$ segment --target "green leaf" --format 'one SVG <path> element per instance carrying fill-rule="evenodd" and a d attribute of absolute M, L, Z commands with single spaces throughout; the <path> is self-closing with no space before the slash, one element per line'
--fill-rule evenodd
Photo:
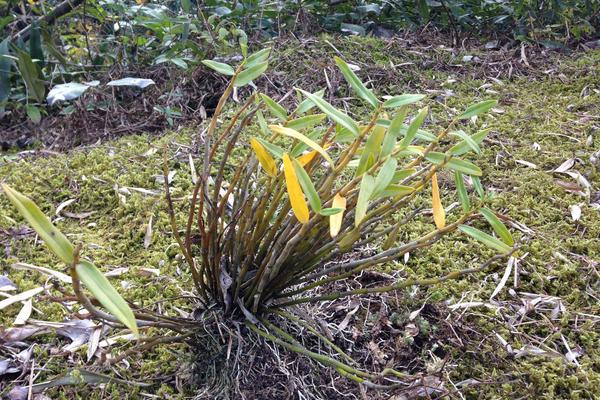
<path fill-rule="evenodd" d="M 184 12 L 188 14 L 191 12 L 191 8 L 192 8 L 191 4 L 191 0 L 181 0 L 181 7 Z"/>
<path fill-rule="evenodd" d="M 369 103 L 371 106 L 376 107 L 380 104 L 376 96 L 368 89 L 364 85 L 354 72 L 350 68 L 346 62 L 339 57 L 335 56 L 334 58 L 335 62 L 347 81 L 353 89 L 358 95 L 360 97 Z"/>
<path fill-rule="evenodd" d="M 260 94 L 260 96 L 265 104 L 275 116 L 283 121 L 287 120 L 287 113 L 284 107 L 283 107 L 271 98 L 265 94 Z"/>
<path fill-rule="evenodd" d="M 454 175 L 455 177 L 455 183 L 458 196 L 464 212 L 470 212 L 471 206 L 468 194 L 464 183 L 463 176 L 461 172 L 455 171 Z"/>
<path fill-rule="evenodd" d="M 0 43 L 0 114 L 4 108 L 1 103 L 8 99 L 10 92 L 10 72 L 12 61 L 9 57 L 9 50 L 8 46 L 9 42 L 9 38 L 7 38 Z"/>
<path fill-rule="evenodd" d="M 80 260 L 75 269 L 79 280 L 85 285 L 105 309 L 131 330 L 134 335 L 139 335 L 135 317 L 129 306 L 121 296 L 110 283 L 106 277 L 90 262 L 85 260 Z"/>
<path fill-rule="evenodd" d="M 398 197 L 403 197 L 414 192 L 414 188 L 410 186 L 391 184 L 375 196 L 375 198 Z"/>
<path fill-rule="evenodd" d="M 476 153 L 479 154 L 481 153 L 481 150 L 477 142 L 470 136 L 463 131 L 462 130 L 458 130 L 458 131 L 451 132 L 450 135 L 455 136 L 462 138 L 464 143 L 472 150 Z M 453 154 L 452 151 L 451 154 Z"/>
<path fill-rule="evenodd" d="M 42 39 L 44 46 L 47 50 L 50 56 L 54 57 L 60 63 L 66 71 L 69 67 L 66 59 L 63 55 L 57 48 L 57 46 L 54 41 L 49 31 L 46 29 L 42 31 Z"/>
<path fill-rule="evenodd" d="M 421 109 L 419 113 L 415 118 L 410 124 L 407 129 L 406 133 L 400 144 L 401 147 L 404 148 L 411 144 L 417 133 L 417 132 L 423 123 L 428 113 L 428 107 L 424 107 L 426 108 Z"/>
<path fill-rule="evenodd" d="M 258 137 L 254 138 L 263 145 L 271 154 L 280 159 L 282 158 L 285 152 L 282 148 L 263 139 Z"/>
<path fill-rule="evenodd" d="M 38 20 L 34 20 L 31 25 L 29 41 L 30 52 L 29 53 L 32 60 L 36 60 L 35 62 L 40 68 L 44 66 L 44 56 L 41 44 L 41 33 L 39 25 L 37 21 Z"/>
<path fill-rule="evenodd" d="M 387 132 L 385 136 L 381 150 L 381 157 L 385 157 L 391 153 L 396 144 L 397 139 L 399 136 L 404 125 L 404 121 L 408 112 L 408 107 L 402 107 L 395 117 L 391 121 L 388 128 Z"/>
<path fill-rule="evenodd" d="M 410 156 L 423 156 L 423 152 L 424 148 L 421 146 L 415 146 L 411 145 L 402 150 L 397 153 L 397 157 Z"/>
<path fill-rule="evenodd" d="M 418 129 L 415 138 L 428 142 L 435 141 L 437 139 L 435 135 L 430 132 L 420 129 Z M 377 119 L 377 125 L 389 128 L 391 125 L 391 121 L 384 119 Z M 402 124 L 400 128 L 400 135 L 405 136 L 408 128 L 407 124 Z"/>
<path fill-rule="evenodd" d="M 41 102 L 44 100 L 45 90 L 44 84 L 40 77 L 38 67 L 33 62 L 29 54 L 22 50 L 15 48 L 17 56 L 17 65 L 22 77 L 25 82 L 28 92 L 29 97 L 33 98 Z"/>
<path fill-rule="evenodd" d="M 341 23 L 340 26 L 340 30 L 345 33 L 349 33 L 353 35 L 363 36 L 367 33 L 366 32 L 365 28 L 359 25 L 347 23 Z"/>
<path fill-rule="evenodd" d="M 366 215 L 370 199 L 373 193 L 375 186 L 375 179 L 371 176 L 367 174 L 364 174 L 361 181 L 357 203 L 355 209 L 355 227 L 358 227 Z"/>
<path fill-rule="evenodd" d="M 271 48 L 270 47 L 258 51 L 252 54 L 248 57 L 246 59 L 244 63 L 245 68 L 251 68 L 268 60 L 269 55 L 270 55 Z"/>
<path fill-rule="evenodd" d="M 246 69 L 239 73 L 236 78 L 234 82 L 234 87 L 240 87 L 244 86 L 250 82 L 258 77 L 266 71 L 268 67 L 268 61 L 264 61 Z"/>
<path fill-rule="evenodd" d="M 460 225 L 458 229 L 489 247 L 497 251 L 502 254 L 509 253 L 512 249 L 511 247 L 499 240 L 490 235 L 470 226 L 464 225 Z"/>
<path fill-rule="evenodd" d="M 324 114 L 316 114 L 312 115 L 309 115 L 292 120 L 288 121 L 285 126 L 292 129 L 299 130 L 315 126 L 317 124 L 323 120 L 327 116 Z"/>
<path fill-rule="evenodd" d="M 10 23 L 14 21 L 16 19 L 15 16 L 11 15 L 6 15 L 8 16 L 0 17 L 0 30 L 1 30 Z"/>
<path fill-rule="evenodd" d="M 355 178 L 361 175 L 365 172 L 374 164 L 377 159 L 378 154 L 381 149 L 381 147 L 385 134 L 385 129 L 380 126 L 375 126 L 373 130 L 367 139 L 364 149 L 362 151 L 361 157 L 355 174 Z"/>
<path fill-rule="evenodd" d="M 480 198 L 484 198 L 485 196 L 485 191 L 478 176 L 474 176 L 470 177 L 472 178 L 473 185 L 475 189 L 480 197 Z"/>
<path fill-rule="evenodd" d="M 169 58 L 165 61 L 168 61 L 183 69 L 187 69 L 189 67 L 185 60 L 179 57 L 172 57 L 174 58 Z"/>
<path fill-rule="evenodd" d="M 430 14 L 431 10 L 430 11 L 430 6 L 427 0 L 417 0 L 417 6 L 420 16 L 424 23 L 428 22 L 430 18 Z"/>
<path fill-rule="evenodd" d="M 420 129 L 418 129 L 415 138 L 428 142 L 435 141 L 437 139 L 435 135 L 430 132 Z M 378 119 L 376 124 L 388 128 L 391 126 L 391 121 L 384 119 Z M 407 128 L 408 128 L 406 124 L 402 124 L 400 128 L 400 134 L 404 136 L 406 135 Z"/>
<path fill-rule="evenodd" d="M 474 116 L 488 111 L 492 108 L 497 104 L 497 100 L 488 100 L 475 104 L 467 108 L 462 114 L 458 116 L 458 119 L 468 119 Z"/>
<path fill-rule="evenodd" d="M 345 211 L 344 210 L 343 208 L 325 208 L 320 210 L 319 214 L 323 216 L 330 216 L 338 214 L 341 212 Z"/>
<path fill-rule="evenodd" d="M 469 151 L 472 147 L 468 144 L 466 140 L 464 140 L 451 147 L 450 152 L 453 155 L 458 156 L 463 154 Z M 483 142 L 483 141 L 492 128 L 488 128 L 471 135 L 470 137 L 474 143 L 478 145 Z"/>
<path fill-rule="evenodd" d="M 359 136 L 359 130 L 358 126 L 355 121 L 350 118 L 349 116 L 333 107 L 333 106 L 323 99 L 315 95 L 305 91 L 301 89 L 298 89 L 318 107 L 334 121 L 345 127 L 352 132 L 355 136 Z"/>
<path fill-rule="evenodd" d="M 376 196 L 387 188 L 393 180 L 395 171 L 397 167 L 397 160 L 393 158 L 389 158 L 382 166 L 375 180 L 373 194 L 372 196 Z"/>
<path fill-rule="evenodd" d="M 445 166 L 455 171 L 458 171 L 469 175 L 476 176 L 481 176 L 482 172 L 479 167 L 472 163 L 455 157 L 451 157 Z M 445 153 L 435 152 L 429 152 L 425 158 L 429 161 L 437 165 L 443 164 L 447 156 Z"/>
<path fill-rule="evenodd" d="M 336 130 L 335 141 L 338 143 L 349 143 L 354 141 L 356 137 L 351 131 L 345 128 L 338 124 L 336 124 Z"/>
<path fill-rule="evenodd" d="M 406 169 L 400 170 L 395 172 L 392 181 L 394 184 L 399 182 L 410 176 L 416 172 L 416 168 L 408 168 L 410 169 Z"/>
<path fill-rule="evenodd" d="M 203 64 L 221 74 L 229 76 L 233 76 L 235 73 L 235 71 L 230 65 L 212 60 L 203 60 L 202 63 Z"/>
<path fill-rule="evenodd" d="M 428 142 L 432 142 L 438 139 L 436 136 L 430 132 L 421 129 L 420 128 L 415 136 L 418 140 L 422 140 Z"/>
<path fill-rule="evenodd" d="M 42 118 L 39 108 L 33 105 L 27 103 L 26 108 L 26 112 L 31 121 L 36 125 L 40 123 Z"/>
<path fill-rule="evenodd" d="M 395 96 L 387 100 L 383 103 L 383 107 L 388 108 L 393 108 L 400 107 L 411 104 L 415 103 L 423 99 L 426 95 L 416 94 L 402 94 L 404 95 Z"/>
<path fill-rule="evenodd" d="M 510 232 L 507 228 L 498 218 L 493 211 L 487 208 L 480 208 L 480 212 L 488 222 L 495 232 L 506 245 L 513 246 L 514 244 L 514 240 Z"/>
<path fill-rule="evenodd" d="M 298 162 L 295 158 L 292 161 L 299 182 L 302 189 L 304 193 L 307 197 L 312 209 L 317 213 L 320 213 L 322 209 L 322 204 L 319 196 L 309 176 L 304 169 Z"/>
<path fill-rule="evenodd" d="M 74 259 L 74 250 L 73 246 L 70 242 L 50 221 L 37 206 L 33 201 L 7 185 L 3 184 L 1 186 L 4 192 L 15 207 L 46 244 L 52 252 L 67 264 L 71 264 Z"/>
<path fill-rule="evenodd" d="M 248 43 L 248 39 L 247 35 L 245 31 L 241 29 L 237 29 L 236 28 L 235 33 L 238 37 L 238 41 L 243 57 L 247 58 Z"/>
<path fill-rule="evenodd" d="M 314 107 L 316 106 L 313 101 L 309 98 L 307 98 L 302 101 L 299 104 L 295 111 L 295 114 L 300 115 L 301 115 L 309 111 Z M 322 89 L 312 94 L 320 98 L 324 96 L 325 91 L 326 90 Z"/>
<path fill-rule="evenodd" d="M 271 133 L 269 129 L 268 130 L 268 125 L 264 116 L 261 110 L 259 109 L 256 114 L 261 130 L 265 135 L 270 135 Z"/>

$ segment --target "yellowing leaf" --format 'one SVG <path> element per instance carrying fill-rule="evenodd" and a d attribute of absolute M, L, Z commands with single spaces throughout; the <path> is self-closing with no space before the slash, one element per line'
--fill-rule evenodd
<path fill-rule="evenodd" d="M 304 154 L 297 159 L 298 163 L 303 167 L 307 165 L 318 153 L 316 150 L 314 150 Z"/>
<path fill-rule="evenodd" d="M 287 153 L 283 155 L 283 166 L 286 185 L 292 209 L 298 221 L 304 224 L 308 222 L 309 218 L 309 210 L 302 191 L 291 159 Z"/>
<path fill-rule="evenodd" d="M 276 164 L 274 160 L 270 155 L 265 148 L 259 141 L 252 137 L 250 143 L 256 155 L 259 162 L 268 175 L 275 177 L 277 174 L 277 169 Z"/>
<path fill-rule="evenodd" d="M 437 179 L 437 175 L 434 173 L 431 179 L 432 185 L 432 200 L 433 216 L 435 224 L 438 229 L 442 229 L 446 226 L 445 219 L 445 211 L 442 205 L 440 197 L 438 184 Z"/>
<path fill-rule="evenodd" d="M 313 160 L 315 156 L 320 153 L 316 150 L 313 150 L 309 152 L 304 154 L 297 158 L 297 162 L 304 167 L 305 166 L 311 161 Z M 327 143 L 323 146 L 324 150 L 326 150 L 332 145 L 329 143 Z"/>
<path fill-rule="evenodd" d="M 299 140 L 318 152 L 327 160 L 332 168 L 334 168 L 334 162 L 324 149 L 317 143 L 311 139 L 297 131 L 296 130 L 276 125 L 270 125 L 269 127 L 274 133 L 278 134 L 282 134 Z"/>
<path fill-rule="evenodd" d="M 330 216 L 330 233 L 332 238 L 337 236 L 341 228 L 343 217 L 344 211 L 341 212 L 334 215 Z M 346 208 L 346 199 L 338 193 L 334 197 L 332 203 L 332 208 L 339 208 L 345 210 Z"/>

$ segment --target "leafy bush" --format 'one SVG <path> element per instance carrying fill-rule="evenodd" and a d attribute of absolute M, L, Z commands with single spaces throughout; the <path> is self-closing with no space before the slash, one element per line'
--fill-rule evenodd
<path fill-rule="evenodd" d="M 353 34 L 364 34 L 374 29 L 378 23 L 394 30 L 403 29 L 419 29 L 429 24 L 447 31 L 492 34 L 512 34 L 515 39 L 523 41 L 578 39 L 589 37 L 597 33 L 600 28 L 600 5 L 597 1 L 581 0 L 565 2 L 558 0 L 545 1 L 533 0 L 497 0 L 491 1 L 469 0 L 416 0 L 395 0 L 391 1 L 348 2 L 342 1 L 335 8 L 318 1 L 304 1 L 302 7 L 319 18 L 324 26 L 330 29 L 341 30 Z"/>
<path fill-rule="evenodd" d="M 586 38 L 596 34 L 600 28 L 600 5 L 597 1 L 583 0 L 564 2 L 560 0 L 543 1 L 537 0 L 495 0 L 491 1 L 471 0 L 402 0 L 342 1 L 326 2 L 315 0 L 297 2 L 287 1 L 282 4 L 249 0 L 236 2 L 236 6 L 233 10 L 229 1 L 214 0 L 207 3 L 211 10 L 218 9 L 223 17 L 248 30 L 258 31 L 267 36 L 277 35 L 283 29 L 295 31 L 303 27 L 299 19 L 302 15 L 313 16 L 324 29 L 349 34 L 362 35 L 377 31 L 379 24 L 394 31 L 405 29 L 416 30 L 430 25 L 455 34 L 466 33 L 500 34 L 509 35 L 520 41 L 542 41 Z"/>
<path fill-rule="evenodd" d="M 467 121 L 491 109 L 497 102 L 491 100 L 472 105 L 453 119 L 436 136 L 423 127 L 430 110 L 425 106 L 409 119 L 413 105 L 425 99 L 422 95 L 404 94 L 381 100 L 363 84 L 347 63 L 336 57 L 336 63 L 356 95 L 371 109 L 371 115 L 360 123 L 325 100 L 322 92 L 311 93 L 298 89 L 299 103 L 290 111 L 265 94 L 253 93 L 233 115 L 226 119 L 222 112 L 226 102 L 236 88 L 248 85 L 268 68 L 269 48 L 248 56 L 236 67 L 212 60 L 203 61 L 208 67 L 232 77 L 202 137 L 204 145 L 201 166 L 193 193 L 185 226 L 179 226 L 169 190 L 168 167 L 165 154 L 165 188 L 173 234 L 188 265 L 203 310 L 218 304 L 223 319 L 243 320 L 250 330 L 291 350 L 306 355 L 352 379 L 370 385 L 384 375 L 401 376 L 390 368 L 377 375 L 360 370 L 334 358 L 307 349 L 267 319 L 272 312 L 298 322 L 292 306 L 354 296 L 395 291 L 418 285 L 433 285 L 481 270 L 494 260 L 513 253 L 514 242 L 510 233 L 493 212 L 483 206 L 486 198 L 478 178 L 482 173 L 478 166 L 460 157 L 470 152 L 477 153 L 489 129 L 469 135 L 462 129 Z M 70 267 L 75 290 L 81 302 L 97 318 L 114 322 L 119 321 L 133 331 L 139 326 L 155 325 L 180 331 L 193 330 L 196 322 L 131 310 L 91 263 L 79 257 L 79 251 L 49 221 L 30 200 L 5 185 L 4 191 L 55 254 Z M 401 280 L 388 286 L 372 286 L 340 292 L 331 284 L 351 279 L 361 273 L 431 245 L 453 231 L 460 231 L 494 249 L 500 255 L 480 267 L 454 271 L 433 279 Z M 398 243 L 398 236 L 415 215 L 410 205 L 431 203 L 433 227 L 429 232 L 406 243 Z M 441 170 L 453 171 L 461 212 L 446 215 L 437 177 Z M 382 250 L 373 255 L 356 254 L 349 260 L 343 256 L 367 244 L 377 244 Z M 488 221 L 496 236 L 486 233 L 468 224 L 481 216 Z M 110 314 L 96 308 L 78 286 L 80 279 Z M 474 199 L 464 187 L 466 175 L 473 183 L 480 196 Z M 339 354 L 344 353 L 321 334 L 325 344 Z M 240 159 L 234 151 L 240 147 L 248 148 Z"/>
<path fill-rule="evenodd" d="M 80 5 L 69 13 L 69 17 L 51 25 L 45 23 L 37 6 L 33 6 L 28 17 L 32 21 L 26 35 L 17 29 L 19 21 L 26 18 L 11 11 L 4 18 L 0 18 L 0 30 L 5 34 L 0 42 L 0 119 L 6 110 L 25 109 L 32 122 L 39 123 L 42 117 L 49 86 L 71 81 L 100 78 L 111 68 L 136 69 L 140 66 L 149 66 L 168 63 L 182 70 L 192 69 L 211 52 L 227 53 L 232 47 L 247 43 L 247 34 L 230 20 L 223 19 L 218 9 L 205 13 L 200 9 L 193 9 L 190 2 L 163 2 L 166 4 L 140 4 L 136 2 L 92 1 Z M 45 4 L 50 8 L 53 4 Z"/>

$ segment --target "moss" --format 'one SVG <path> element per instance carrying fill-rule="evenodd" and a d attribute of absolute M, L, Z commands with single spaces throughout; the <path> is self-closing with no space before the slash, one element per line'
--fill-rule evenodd
<path fill-rule="evenodd" d="M 168 135 L 158 141 L 143 135 L 130 137 L 88 150 L 74 152 L 67 155 L 12 161 L 0 166 L 0 174 L 4 181 L 33 199 L 49 215 L 53 216 L 54 222 L 74 243 L 84 243 L 83 255 L 92 259 L 104 272 L 125 266 L 129 271 L 110 279 L 120 292 L 140 306 L 147 306 L 159 299 L 173 298 L 181 294 L 181 287 L 187 284 L 189 277 L 178 259 L 168 256 L 166 251 L 174 242 L 165 212 L 160 183 L 155 179 L 162 172 L 162 144 L 174 141 L 185 144 L 191 136 L 187 133 Z M 65 268 L 32 236 L 17 240 L 9 239 L 5 245 L 10 257 L 0 259 L 0 269 L 16 283 L 21 291 L 45 284 L 47 280 L 45 276 L 33 272 L 11 269 L 10 264 L 20 261 L 61 270 Z M 176 357 L 173 353 L 147 352 L 145 361 L 154 367 L 144 371 L 148 377 L 171 372 L 177 368 Z M 61 321 L 71 317 L 69 311 L 56 302 L 37 302 L 33 318 L 51 321 Z M 21 219 L 4 196 L 0 196 L 0 228 L 8 230 L 22 225 Z M 63 372 L 67 366 L 79 366 L 75 360 L 66 363 L 51 363 L 40 373 L 39 382 Z M 75 213 L 94 212 L 82 219 L 55 216 L 57 206 L 68 199 L 76 199 L 66 210 Z M 20 307 L 17 303 L 0 313 L 0 324 L 10 326 Z M 189 168 L 184 162 L 172 165 L 177 169 L 175 180 L 182 183 L 190 179 Z M 143 244 L 147 225 L 151 215 L 154 219 L 152 244 L 146 250 Z M 164 304 L 166 313 L 175 308 L 191 311 L 190 303 L 174 300 Z M 49 288 L 49 294 L 58 298 L 71 291 L 69 287 L 57 284 Z M 139 268 L 155 268 L 161 271 L 160 277 L 142 275 Z M 36 342 L 43 345 L 52 343 L 54 335 L 44 335 L 36 338 Z M 52 389 L 58 399 L 65 393 L 73 393 L 73 388 Z M 125 375 L 134 380 L 145 377 L 126 371 Z M 137 189 L 155 191 L 156 195 L 141 194 Z M 123 391 L 122 385 L 112 384 L 112 391 Z M 149 149 L 158 149 L 156 153 L 144 156 Z M 131 398 L 138 397 L 132 391 Z"/>
<path fill-rule="evenodd" d="M 589 398 L 600 392 L 600 334 L 595 323 L 582 315 L 597 315 L 600 311 L 592 290 L 598 291 L 598 284 L 589 261 L 600 259 L 600 215 L 584 197 L 567 192 L 557 181 L 575 182 L 570 177 L 549 172 L 571 156 L 580 160 L 573 169 L 588 177 L 593 188 L 599 188 L 600 178 L 592 175 L 589 157 L 598 147 L 600 138 L 594 135 L 591 147 L 585 143 L 597 125 L 600 112 L 599 76 L 600 51 L 556 60 L 558 71 L 546 77 L 510 79 L 483 89 L 486 79 L 461 79 L 443 86 L 453 95 L 437 94 L 430 101 L 435 115 L 430 124 L 443 123 L 450 110 L 462 110 L 474 102 L 492 97 L 500 101 L 496 111 L 462 127 L 470 133 L 485 126 L 494 127 L 479 157 L 471 157 L 484 171 L 483 183 L 494 195 L 488 205 L 528 229 L 511 226 L 515 236 L 523 241 L 520 281 L 516 291 L 560 298 L 566 310 L 561 319 L 550 324 L 543 318 L 519 327 L 523 335 L 514 334 L 493 310 L 480 309 L 464 318 L 484 339 L 477 350 L 448 349 L 452 358 L 450 376 L 455 382 L 473 378 L 486 384 L 461 389 L 468 398 Z M 190 143 L 194 131 L 184 131 L 157 138 L 141 134 L 66 155 L 17 160 L 0 161 L 1 178 L 35 200 L 51 216 L 59 204 L 69 199 L 77 199 L 67 210 L 78 213 L 95 212 L 84 219 L 55 218 L 56 225 L 74 241 L 86 244 L 84 251 L 104 271 L 127 266 L 129 271 L 112 280 L 124 295 L 143 307 L 191 288 L 190 279 L 177 253 L 161 196 L 144 194 L 136 189 L 160 192 L 162 187 L 156 178 L 162 171 L 161 145 L 170 142 L 173 155 L 176 143 Z M 421 56 L 373 38 L 324 38 L 316 45 L 291 44 L 278 50 L 277 68 L 293 80 L 331 65 L 330 58 L 338 51 L 365 67 L 364 74 L 385 70 L 388 65 L 414 62 L 420 67 L 373 78 L 378 94 L 397 94 L 418 89 L 439 89 L 454 73 L 428 67 L 428 63 L 452 62 L 452 54 L 441 50 Z M 409 257 L 408 263 L 398 262 L 381 267 L 387 271 L 402 269 L 407 276 L 429 277 L 480 263 L 494 253 L 457 234 Z M 34 237 L 8 240 L 9 258 L 0 259 L 0 267 L 23 291 L 46 283 L 45 276 L 8 267 L 17 260 L 62 269 Z M 465 294 L 486 302 L 497 284 L 504 266 L 499 265 L 495 274 L 483 273 L 418 291 L 408 300 L 455 303 Z M 165 346 L 132 358 L 133 367 L 119 373 L 132 380 L 173 374 L 184 350 Z M 524 335 L 546 338 L 546 345 L 565 353 L 562 336 L 572 348 L 581 348 L 578 368 L 560 358 L 524 356 L 516 359 L 495 342 L 495 333 L 507 340 L 514 350 L 530 343 Z M 174 197 L 182 196 L 191 188 L 186 157 L 170 159 L 170 170 L 176 170 Z M 0 228 L 7 230 L 23 224 L 4 196 L 0 196 Z M 58 303 L 41 302 L 35 306 L 43 313 L 34 317 L 58 322 L 70 316 Z M 405 242 L 432 228 L 432 221 L 424 217 L 408 225 L 398 239 Z M 136 398 L 142 389 L 110 384 L 100 396 Z M 440 175 L 444 204 L 457 201 L 450 174 Z M 38 379 L 54 377 L 65 368 L 64 361 L 53 359 Z M 180 394 L 172 384 L 158 384 L 152 390 L 159 396 L 174 398 Z M 10 325 L 20 308 L 16 304 L 0 313 L 0 324 Z M 143 245 L 146 227 L 152 215 L 154 222 L 153 243 L 147 250 Z M 52 389 L 52 398 L 69 398 L 82 388 Z M 189 309 L 190 305 L 180 299 L 164 303 L 164 310 Z M 578 223 L 571 220 L 569 206 L 582 203 L 583 215 Z M 140 268 L 159 268 L 160 278 L 139 275 Z M 496 298 L 502 302 L 514 301 L 506 288 Z M 326 87 L 323 76 L 315 76 L 314 87 Z M 538 168 L 529 168 L 516 160 L 533 162 Z M 429 205 L 426 194 L 414 203 Z M 51 343 L 53 336 L 40 337 L 41 343 Z M 62 296 L 59 290 L 50 288 L 51 295 Z M 482 221 L 476 226 L 488 229 Z M 125 290 L 119 282 L 128 282 Z"/>

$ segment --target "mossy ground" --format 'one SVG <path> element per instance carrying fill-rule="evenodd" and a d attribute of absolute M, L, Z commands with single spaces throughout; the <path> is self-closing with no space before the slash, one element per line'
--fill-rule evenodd
<path fill-rule="evenodd" d="M 508 78 L 505 71 L 490 78 L 491 69 L 481 66 L 443 67 L 459 63 L 463 54 L 434 49 L 424 55 L 375 39 L 323 39 L 306 44 L 289 43 L 277 49 L 273 73 L 286 77 L 286 82 L 313 82 L 314 88 L 328 85 L 322 70 L 332 66 L 332 58 L 339 50 L 348 60 L 364 68 L 361 77 L 371 76 L 379 96 L 419 91 L 429 94 L 434 117 L 442 119 L 450 111 L 460 111 L 473 102 L 494 97 L 500 103 L 489 115 L 467 125 L 469 132 L 485 125 L 493 128 L 480 156 L 471 158 L 484 170 L 483 183 L 493 195 L 490 207 L 529 229 L 510 228 L 524 241 L 517 285 L 512 289 L 513 277 L 496 298 L 495 308 L 476 306 L 455 312 L 448 320 L 467 326 L 473 333 L 462 348 L 451 349 L 445 376 L 466 398 L 593 398 L 600 393 L 599 265 L 600 257 L 600 210 L 592 204 L 599 201 L 600 177 L 590 158 L 600 147 L 600 52 L 548 57 L 546 70 Z M 171 170 L 176 170 L 174 197 L 181 198 L 191 187 L 187 157 L 196 129 L 160 136 L 132 136 L 62 155 L 38 157 L 0 162 L 0 178 L 36 201 L 45 212 L 53 216 L 58 205 L 69 199 L 77 200 L 66 209 L 74 213 L 95 212 L 84 218 L 55 217 L 55 224 L 73 240 L 85 244 L 84 254 L 94 260 L 104 271 L 127 266 L 129 271 L 111 280 L 128 298 L 140 306 L 179 296 L 192 287 L 171 235 L 160 183 L 163 144 L 168 144 Z M 186 348 L 165 346 L 129 359 L 132 368 L 116 368 L 121 377 L 155 383 L 151 390 L 110 384 L 103 392 L 94 391 L 91 398 L 138 398 L 144 390 L 169 399 L 178 396 L 179 389 L 171 384 L 161 385 L 162 377 L 185 369 Z M 387 264 L 384 269 L 402 269 L 409 275 L 424 277 L 481 263 L 493 253 L 456 234 L 426 250 L 412 255 L 407 263 Z M 424 302 L 487 302 L 502 275 L 502 266 L 495 270 L 418 291 L 406 300 L 417 310 Z M 31 236 L 17 240 L 1 235 L 7 256 L 0 259 L 0 267 L 22 291 L 45 284 L 45 276 L 9 268 L 15 260 L 59 269 L 57 261 Z M 68 358 L 52 356 L 40 344 L 36 362 L 48 363 L 36 381 L 52 378 L 69 367 L 86 365 L 85 349 Z M 578 183 L 571 176 L 549 172 L 571 157 L 578 159 L 574 167 L 591 184 L 586 197 L 565 190 L 565 182 L 572 187 Z M 55 322 L 71 317 L 78 307 L 69 309 L 57 303 L 37 302 L 33 318 Z M 0 229 L 10 233 L 23 222 L 0 195 Z M 550 311 L 536 308 L 531 299 L 557 297 L 564 307 L 559 319 L 550 318 Z M 442 196 L 447 205 L 456 200 L 451 175 L 441 175 Z M 407 226 L 401 241 L 431 228 L 431 222 L 423 218 Z M 82 397 L 85 388 L 52 388 L 52 398 Z M 499 336 L 515 351 L 530 345 L 545 350 L 545 354 L 517 356 L 500 343 Z M 167 312 L 191 311 L 190 304 L 178 299 L 162 303 Z M 0 313 L 0 324 L 9 327 L 20 308 L 15 304 Z M 143 248 L 149 218 L 154 220 L 151 246 Z M 576 204 L 581 206 L 582 218 L 573 222 L 569 207 Z M 566 360 L 567 346 L 579 353 L 577 364 Z M 141 268 L 160 269 L 159 277 L 141 274 Z M 39 344 L 58 340 L 54 337 L 39 336 Z M 47 295 L 62 296 L 56 288 L 49 288 Z M 272 89 L 285 94 L 289 86 Z M 471 385 L 458 385 L 472 378 Z M 519 314 L 519 306 L 530 307 Z M 351 109 L 359 116 L 360 106 Z M 393 68 L 408 62 L 415 64 Z"/>

